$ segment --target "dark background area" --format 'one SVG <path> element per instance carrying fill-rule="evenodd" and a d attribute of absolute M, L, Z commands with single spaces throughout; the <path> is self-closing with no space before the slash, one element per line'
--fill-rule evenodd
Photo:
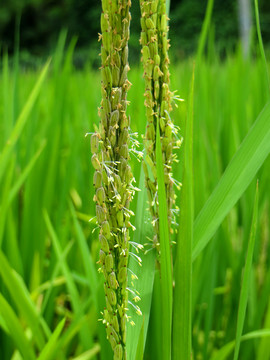
<path fill-rule="evenodd" d="M 22 57 L 29 60 L 44 58 L 54 51 L 60 31 L 65 28 L 68 33 L 68 39 L 77 36 L 77 43 L 75 55 L 75 60 L 78 66 L 88 60 L 95 61 L 100 45 L 97 41 L 97 35 L 100 30 L 100 24 L 101 0 L 2 0 L 0 10 L 0 47 L 10 54 L 14 53 L 16 33 L 19 34 Z M 171 0 L 170 19 L 170 36 L 173 50 L 170 55 L 176 60 L 192 55 L 196 49 L 198 38 L 201 28 L 208 0 Z M 215 46 L 215 51 L 223 56 L 236 50 L 239 39 L 238 28 L 237 0 L 216 0 L 214 6 L 211 29 L 211 36 L 212 42 Z M 132 20 L 130 45 L 131 61 L 138 59 L 139 49 L 140 17 L 139 0 L 133 0 L 132 7 Z M 262 35 L 265 45 L 268 46 L 270 42 L 270 0 L 259 0 Z M 254 9 L 252 9 L 253 24 L 254 26 Z"/>

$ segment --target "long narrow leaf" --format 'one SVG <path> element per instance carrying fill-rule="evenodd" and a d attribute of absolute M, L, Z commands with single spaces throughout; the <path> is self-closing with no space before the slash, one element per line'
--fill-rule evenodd
<path fill-rule="evenodd" d="M 66 319 L 62 319 L 62 320 L 58 325 L 54 331 L 43 349 L 38 358 L 38 360 L 51 360 L 55 359 L 55 351 L 57 342 L 65 324 Z"/>
<path fill-rule="evenodd" d="M 99 344 L 95 344 L 92 349 L 89 350 L 85 352 L 77 357 L 73 358 L 73 360 L 89 360 L 95 358 L 95 357 L 100 351 L 100 346 Z"/>
<path fill-rule="evenodd" d="M 221 179 L 212 194 L 195 220 L 194 229 L 194 237 L 192 257 L 193 262 L 210 240 L 225 217 L 243 193 L 252 180 L 270 152 L 270 103 L 269 101 L 260 114 L 226 169 Z"/>
<path fill-rule="evenodd" d="M 133 281 L 135 289 L 139 292 L 141 300 L 138 304 L 143 315 L 139 315 L 136 311 L 137 310 L 130 305 L 129 312 L 131 319 L 136 325 L 132 327 L 131 322 L 127 322 L 127 339 L 126 343 L 128 360 L 135 360 L 136 354 L 140 353 L 142 345 L 140 341 L 143 332 L 143 349 L 145 345 L 149 321 L 153 286 L 154 282 L 155 268 L 155 253 L 153 249 L 145 254 L 140 254 L 142 261 L 142 266 L 140 266 L 134 258 L 130 257 L 128 266 L 129 270 L 129 276 L 128 285 L 131 286 Z M 152 226 L 148 219 L 150 215 L 147 210 L 147 193 L 144 184 L 144 173 L 141 168 L 140 183 L 140 189 L 143 189 L 138 193 L 138 198 L 135 224 L 136 230 L 134 234 L 133 241 L 138 244 L 145 245 L 147 237 L 152 237 Z M 133 279 L 136 275 L 138 279 Z"/>
<path fill-rule="evenodd" d="M 233 350 L 235 345 L 235 341 L 231 341 L 231 342 L 225 345 L 214 354 L 211 358 L 211 360 L 226 360 Z M 270 329 L 264 329 L 260 330 L 257 330 L 246 334 L 241 337 L 241 341 L 245 341 L 247 340 L 261 338 L 270 337 Z"/>
<path fill-rule="evenodd" d="M 203 52 L 204 51 L 207 37 L 207 34 L 210 26 L 213 8 L 214 2 L 214 0 L 208 0 L 206 9 L 205 16 L 203 23 L 202 29 L 200 35 L 197 53 L 197 55 L 196 57 L 198 64 L 201 59 Z"/>
<path fill-rule="evenodd" d="M 62 254 L 63 252 L 61 248 L 60 243 L 54 229 L 49 217 L 48 213 L 44 210 L 44 219 L 49 233 L 51 237 L 54 248 L 57 258 L 62 260 L 60 264 L 63 274 L 66 278 L 67 286 L 71 299 L 72 307 L 76 316 L 83 317 L 83 311 L 78 291 L 73 279 L 69 268 L 67 263 L 66 263 L 65 259 L 61 259 Z M 84 323 L 80 330 L 80 335 L 82 343 L 85 348 L 92 346 L 93 342 L 92 340 L 91 333 L 88 326 Z"/>
<path fill-rule="evenodd" d="M 16 182 L 9 193 L 8 200 L 9 203 L 12 202 L 12 201 L 18 192 L 20 188 L 23 184 L 27 177 L 29 175 L 35 164 L 42 152 L 45 147 L 46 143 L 47 142 L 43 141 L 40 147 L 34 155 L 26 167 L 20 175 L 16 181 Z"/>
<path fill-rule="evenodd" d="M 65 260 L 69 253 L 74 243 L 70 242 L 69 242 L 63 250 L 61 256 L 61 258 L 58 258 L 58 260 L 55 266 L 49 281 L 48 282 L 48 286 L 46 290 L 47 290 L 44 297 L 40 311 L 42 315 L 48 305 L 50 297 L 52 293 L 54 286 L 56 286 L 55 283 L 58 275 L 61 271 L 61 263 Z M 35 290 L 33 295 L 32 293 L 33 297 L 38 295 L 36 294 L 38 294 Z M 66 283 L 66 279 L 64 277 L 64 283 Z"/>
<path fill-rule="evenodd" d="M 144 350 L 144 321 L 143 321 L 140 332 L 138 344 L 137 349 L 136 356 L 135 360 L 143 360 Z"/>
<path fill-rule="evenodd" d="M 6 324 L 4 319 L 0 313 L 0 327 L 8 334 L 9 334 L 9 330 Z"/>
<path fill-rule="evenodd" d="M 260 345 L 259 343 L 256 359 L 259 360 L 269 360 L 270 358 L 270 354 L 269 339 L 266 339 L 264 338 L 260 340 Z M 266 314 L 264 324 L 264 328 L 270 328 L 270 298 L 269 298 L 267 311 Z"/>
<path fill-rule="evenodd" d="M 83 232 L 79 223 L 76 217 L 75 210 L 71 202 L 70 204 L 70 208 L 73 220 L 75 225 L 75 229 L 77 237 L 79 247 L 81 254 L 84 267 L 89 283 L 90 289 L 91 287 L 91 292 L 95 303 L 96 309 L 98 309 L 97 298 L 97 291 L 98 285 L 95 266 L 90 252 L 85 239 Z"/>
<path fill-rule="evenodd" d="M 2 246 L 2 244 L 6 221 L 7 211 L 9 204 L 8 198 L 9 198 L 8 194 L 10 193 L 10 189 L 11 187 L 15 162 L 15 161 L 14 157 L 12 157 L 6 173 L 2 190 L 0 193 L 1 194 L 0 207 L 1 212 L 0 221 L 0 249 Z"/>
<path fill-rule="evenodd" d="M 0 154 L 0 182 L 2 177 L 9 159 L 11 153 L 29 117 L 29 115 L 34 105 L 41 88 L 46 76 L 50 63 L 50 59 L 45 65 L 32 91 L 19 116 L 17 121 L 7 142 L 3 150 Z"/>
<path fill-rule="evenodd" d="M 264 49 L 262 37 L 261 33 L 260 22 L 259 13 L 258 0 L 254 0 L 255 10 L 255 15 L 256 23 L 257 33 L 259 44 L 261 56 L 264 64 L 264 68 L 267 81 L 268 85 L 268 99 L 270 96 L 270 81 L 268 67 L 267 61 Z"/>
<path fill-rule="evenodd" d="M 20 323 L 15 313 L 12 308 L 6 300 L 0 293 L 0 314 L 3 318 L 11 336 L 14 342 L 21 353 L 24 359 L 35 360 L 35 355 L 33 349 L 31 346 L 24 333 Z"/>
<path fill-rule="evenodd" d="M 185 134 L 184 163 L 184 168 L 183 185 L 181 191 L 181 198 L 180 207 L 181 211 L 180 224 L 180 230 L 178 238 L 176 259 L 175 268 L 175 283 L 173 303 L 173 348 L 172 352 L 174 360 L 185 360 L 191 357 L 191 313 L 192 273 L 192 253 L 194 205 L 193 186 L 193 110 L 194 88 L 194 71 L 193 73 L 191 85 Z"/>
<path fill-rule="evenodd" d="M 0 274 L 2 277 L 4 282 L 7 287 L 14 302 L 16 306 L 27 322 L 31 329 L 34 338 L 40 350 L 42 349 L 45 343 L 45 338 L 43 333 L 40 328 L 40 319 L 37 310 L 34 305 L 31 298 L 29 293 L 22 279 L 9 264 L 8 261 L 2 251 L 0 249 Z"/>
<path fill-rule="evenodd" d="M 162 315 L 161 313 L 162 321 L 162 340 L 161 349 L 163 359 L 171 359 L 171 341 L 172 309 L 172 269 L 170 247 L 170 243 L 168 223 L 167 212 L 167 204 L 164 180 L 164 172 L 163 168 L 160 135 L 159 124 L 157 124 L 156 131 L 156 161 L 157 175 L 158 191 L 159 213 L 160 248 L 161 288 L 161 300 Z"/>
<path fill-rule="evenodd" d="M 251 272 L 253 254 L 254 250 L 255 241 L 257 224 L 258 206 L 258 182 L 257 184 L 254 205 L 253 215 L 249 241 L 245 266 L 244 270 L 242 283 L 239 304 L 237 321 L 236 340 L 234 355 L 234 360 L 237 360 L 239 352 L 240 346 L 241 337 L 243 329 L 244 323 L 247 304 Z"/>

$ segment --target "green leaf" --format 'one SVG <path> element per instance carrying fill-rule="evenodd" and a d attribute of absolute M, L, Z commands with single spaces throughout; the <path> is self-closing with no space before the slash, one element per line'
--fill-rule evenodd
<path fill-rule="evenodd" d="M 258 0 L 254 0 L 255 11 L 256 25 L 257 33 L 259 44 L 261 56 L 262 60 L 263 60 L 264 66 L 265 75 L 267 80 L 268 86 L 268 99 L 270 96 L 270 79 L 269 74 L 267 61 L 264 49 L 262 37 L 261 33 L 260 22 L 259 13 Z"/>
<path fill-rule="evenodd" d="M 203 52 L 205 48 L 206 40 L 208 31 L 210 26 L 212 14 L 213 10 L 214 0 L 208 0 L 207 5 L 205 16 L 203 23 L 202 29 L 200 35 L 199 41 L 196 58 L 197 62 L 198 63 L 199 63 L 202 57 Z"/>
<path fill-rule="evenodd" d="M 254 248 L 256 233 L 257 224 L 258 208 L 258 182 L 257 184 L 254 205 L 252 222 L 248 247 L 247 254 L 246 262 L 245 264 L 242 283 L 240 297 L 238 312 L 237 321 L 236 339 L 234 355 L 234 360 L 237 360 L 239 352 L 240 346 L 241 337 L 243 329 L 245 317 L 248 298 L 250 280 L 251 276 L 251 271 Z"/>
<path fill-rule="evenodd" d="M 193 262 L 210 240 L 225 217 L 241 196 L 254 177 L 266 158 L 270 152 L 270 103 L 269 101 L 260 114 L 245 138 L 229 164 L 215 189 L 196 218 L 194 226 L 194 237 L 192 257 Z"/>
<path fill-rule="evenodd" d="M 24 333 L 20 323 L 15 313 L 9 304 L 0 292 L 0 314 L 4 320 L 7 327 L 9 331 L 9 333 L 17 347 L 21 353 L 24 359 L 34 360 L 36 358 L 32 347 L 30 343 L 27 339 Z"/>
<path fill-rule="evenodd" d="M 62 331 L 65 324 L 66 319 L 64 318 L 57 326 L 53 333 L 51 335 L 48 341 L 40 354 L 38 358 L 38 360 L 51 360 L 55 359 L 55 352 L 58 339 Z"/>
<path fill-rule="evenodd" d="M 185 360 L 191 358 L 191 341 L 192 317 L 191 308 L 192 302 L 191 298 L 192 292 L 192 253 L 193 231 L 194 206 L 193 183 L 193 111 L 194 89 L 194 70 L 190 88 L 188 110 L 185 133 L 184 164 L 183 186 L 181 190 L 180 215 L 180 229 L 178 237 L 177 248 L 174 273 L 175 277 L 175 283 L 173 303 L 173 339 L 172 352 L 174 360 Z"/>
<path fill-rule="evenodd" d="M 11 203 L 14 198 L 17 194 L 19 190 L 23 184 L 27 177 L 30 173 L 46 145 L 46 141 L 43 141 L 40 147 L 34 155 L 26 167 L 20 175 L 16 181 L 16 182 L 9 193 L 8 202 Z"/>
<path fill-rule="evenodd" d="M 144 350 L 144 320 L 141 327 L 137 349 L 136 356 L 135 360 L 143 360 Z"/>
<path fill-rule="evenodd" d="M 0 219 L 0 248 L 2 247 L 2 243 L 4 236 L 5 225 L 6 221 L 7 211 L 9 205 L 9 201 L 8 200 L 11 186 L 12 182 L 13 174 L 15 165 L 15 161 L 14 157 L 11 157 L 4 181 L 2 191 L 0 192 L 1 196 L 0 205 L 1 214 Z"/>
<path fill-rule="evenodd" d="M 44 81 L 50 65 L 50 59 L 45 65 L 31 93 L 20 114 L 17 121 L 7 142 L 3 150 L 0 154 L 0 182 L 3 175 L 9 159 L 13 149 L 26 123 L 29 118 L 29 115 L 34 105 L 41 88 Z"/>
<path fill-rule="evenodd" d="M 225 345 L 214 354 L 211 358 L 211 360 L 226 360 L 233 350 L 235 345 L 235 341 L 231 341 L 231 342 Z M 261 330 L 257 330 L 246 334 L 241 337 L 241 341 L 245 341 L 247 340 L 259 338 L 270 337 L 270 329 L 263 329 Z"/>
<path fill-rule="evenodd" d="M 98 285 L 95 265 L 88 247 L 87 244 L 84 234 L 78 221 L 76 215 L 75 210 L 71 202 L 70 203 L 70 209 L 75 226 L 76 236 L 81 254 L 84 267 L 89 283 L 90 289 L 91 287 L 91 292 L 95 303 L 96 309 L 98 309 L 97 292 Z"/>
<path fill-rule="evenodd" d="M 59 281 L 57 279 L 58 274 L 61 272 L 61 263 L 65 260 L 69 253 L 73 245 L 73 243 L 72 242 L 68 242 L 65 248 L 64 248 L 60 259 L 58 258 L 53 271 L 49 280 L 49 281 L 44 284 L 44 288 L 42 290 L 42 284 L 39 288 L 35 289 L 32 293 L 33 298 L 38 295 L 38 292 L 41 291 L 46 290 L 46 294 L 45 292 L 40 312 L 42 314 L 43 314 L 48 306 L 51 295 L 54 288 L 54 287 L 59 285 Z M 66 283 L 66 279 L 63 275 L 63 283 Z"/>
<path fill-rule="evenodd" d="M 142 260 L 142 266 L 140 266 L 134 258 L 130 256 L 128 267 L 130 271 L 128 271 L 128 286 L 130 287 L 133 281 L 135 288 L 139 293 L 141 300 L 138 304 L 143 315 L 138 315 L 133 307 L 129 305 L 129 314 L 136 325 L 132 326 L 130 322 L 127 323 L 127 339 L 126 343 L 127 353 L 127 360 L 136 360 L 136 354 L 139 354 L 141 350 L 141 337 L 143 333 L 143 349 L 144 349 L 149 321 L 152 295 L 155 271 L 155 249 L 152 249 L 144 254 L 139 254 Z M 138 195 L 137 209 L 135 223 L 136 231 L 134 232 L 133 241 L 138 244 L 144 245 L 147 241 L 147 237 L 152 237 L 153 228 L 151 223 L 149 220 L 150 215 L 147 209 L 147 193 L 144 184 L 144 173 L 141 167 L 140 184 L 139 188 L 142 189 Z M 137 274 L 138 280 L 131 279 L 133 274 Z"/>
<path fill-rule="evenodd" d="M 95 344 L 92 349 L 89 350 L 78 356 L 72 359 L 75 360 L 89 360 L 95 358 L 95 357 L 100 351 L 100 346 L 99 344 Z"/>
<path fill-rule="evenodd" d="M 60 262 L 61 269 L 66 279 L 67 286 L 71 299 L 72 308 L 73 308 L 75 316 L 82 317 L 84 314 L 78 290 L 74 281 L 66 260 L 62 258 L 63 251 L 60 245 L 60 243 L 49 217 L 48 213 L 44 209 L 44 219 L 49 233 L 52 240 L 52 243 L 57 257 Z M 83 323 L 83 324 L 80 330 L 80 336 L 82 344 L 86 348 L 92 345 L 92 340 L 91 333 L 87 324 Z"/>
<path fill-rule="evenodd" d="M 269 339 L 263 338 L 260 340 L 260 344 L 259 344 L 257 353 L 256 360 L 269 360 L 270 358 L 270 354 Z M 263 328 L 270 328 L 270 299 L 268 295 L 269 300 L 268 302 L 268 306 L 265 317 L 264 324 Z"/>
<path fill-rule="evenodd" d="M 161 306 L 162 312 L 161 316 L 162 320 L 162 338 L 161 351 L 163 359 L 171 359 L 171 336 L 172 314 L 172 268 L 170 248 L 170 242 L 168 222 L 167 203 L 164 179 L 164 172 L 162 158 L 162 154 L 160 136 L 159 123 L 157 123 L 156 132 L 156 161 L 157 175 L 159 211 L 159 223 L 160 255 L 161 283 Z"/>
<path fill-rule="evenodd" d="M 9 330 L 6 324 L 4 319 L 0 313 L 0 328 L 1 326 L 3 330 L 8 334 L 9 334 Z"/>
<path fill-rule="evenodd" d="M 2 251 L 0 249 L 0 274 L 2 277 L 5 284 L 8 289 L 13 300 L 16 306 L 27 322 L 31 329 L 33 337 L 37 344 L 40 351 L 44 346 L 45 342 L 45 338 L 43 333 L 40 328 L 40 319 L 37 310 L 23 281 L 19 274 L 14 271 L 11 267 Z"/>

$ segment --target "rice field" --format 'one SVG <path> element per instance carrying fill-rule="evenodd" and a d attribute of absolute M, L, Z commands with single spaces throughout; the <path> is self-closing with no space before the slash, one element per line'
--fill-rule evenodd
<path fill-rule="evenodd" d="M 72 63 L 73 43 L 64 51 L 64 38 L 60 38 L 59 45 L 46 71 L 40 76 L 42 70 L 35 71 L 8 65 L 8 57 L 3 56 L 0 80 L 0 150 L 0 337 L 1 359 L 72 359 L 76 360 L 97 359 L 107 360 L 113 357 L 100 314 L 104 307 L 103 275 L 98 272 L 99 245 L 95 212 L 93 178 L 94 170 L 91 164 L 90 136 L 99 120 L 98 109 L 101 100 L 100 85 L 100 73 L 88 67 L 80 71 L 74 69 Z M 243 335 L 238 359 L 247 360 L 270 360 L 269 338 L 270 334 L 270 272 L 269 267 L 270 157 L 256 161 L 263 163 L 258 172 L 247 169 L 245 175 L 253 180 L 246 184 L 240 182 L 236 191 L 241 195 L 241 185 L 245 191 L 204 245 L 194 255 L 192 274 L 192 296 L 190 300 L 192 319 L 192 342 L 193 360 L 232 359 L 236 339 Z M 269 92 L 264 65 L 260 59 L 243 60 L 239 54 L 223 60 L 214 57 L 200 60 L 195 69 L 194 94 L 190 91 L 194 60 L 190 59 L 171 66 L 171 86 L 184 101 L 177 103 L 171 115 L 179 129 L 178 138 L 184 137 L 183 144 L 178 154 L 179 162 L 174 165 L 174 177 L 177 183 L 183 183 L 183 177 L 186 119 L 193 116 L 194 222 L 220 180 L 227 166 L 269 99 Z M 155 268 L 155 253 L 151 248 L 151 221 L 147 211 L 141 162 L 132 154 L 131 163 L 138 190 L 130 207 L 135 215 L 130 219 L 136 229 L 131 235 L 134 241 L 145 244 L 146 254 L 141 250 L 142 267 L 131 256 L 129 267 L 138 276 L 138 280 L 129 280 L 129 287 L 139 291 L 141 317 L 130 307 L 128 313 L 131 317 L 127 329 L 128 360 L 147 359 L 163 360 L 160 350 L 163 323 L 161 319 L 159 273 Z M 145 133 L 144 84 L 141 66 L 134 66 L 128 74 L 132 85 L 128 94 L 131 131 L 138 134 L 141 151 L 143 147 L 141 135 Z M 175 260 L 181 229 L 181 221 L 178 217 L 171 251 Z M 254 236 L 254 251 L 250 253 L 250 231 L 254 233 L 256 218 L 254 199 L 258 180 L 257 230 Z M 173 325 L 182 334 L 188 324 L 177 322 L 178 303 L 174 302 Z M 240 300 L 240 289 L 246 290 L 247 309 L 239 320 L 238 307 L 243 310 L 246 306 Z M 243 273 L 246 261 L 251 258 L 250 272 L 245 284 Z M 265 123 L 269 124 L 269 106 L 264 113 Z M 181 213 L 180 192 L 176 190 L 178 204 Z M 242 318 L 244 330 L 236 335 Z M 265 139 L 266 148 L 270 142 L 269 129 Z M 248 161 L 244 156 L 238 162 Z M 194 237 L 199 236 L 194 228 Z"/>

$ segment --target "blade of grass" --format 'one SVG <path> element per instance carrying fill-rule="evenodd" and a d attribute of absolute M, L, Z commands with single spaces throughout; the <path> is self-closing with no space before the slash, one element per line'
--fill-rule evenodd
<path fill-rule="evenodd" d="M 56 76 L 59 76 L 62 65 L 63 67 L 63 62 L 65 51 L 64 53 L 66 43 L 67 35 L 67 29 L 62 29 L 59 35 L 57 44 L 55 52 L 53 58 L 53 69 Z"/>
<path fill-rule="evenodd" d="M 258 0 L 254 0 L 255 9 L 255 13 L 256 23 L 257 33 L 259 44 L 261 56 L 264 64 L 264 68 L 267 81 L 268 85 L 268 99 L 270 96 L 270 80 L 269 75 L 268 66 L 264 49 L 262 37 L 261 33 L 260 22 L 259 13 Z"/>
<path fill-rule="evenodd" d="M 13 67 L 13 77 L 14 81 L 13 88 L 13 97 L 12 95 L 13 103 L 13 109 L 11 121 L 12 121 L 12 126 L 13 126 L 18 114 L 19 102 L 19 74 L 20 68 L 19 70 L 20 54 L 20 29 L 22 13 L 20 9 L 16 14 L 15 19 L 15 27 L 14 42 L 14 46 Z"/>
<path fill-rule="evenodd" d="M 144 319 L 143 321 L 139 337 L 137 349 L 136 354 L 135 360 L 143 360 L 144 350 Z"/>
<path fill-rule="evenodd" d="M 154 285 L 153 283 L 152 297 L 150 317 L 147 338 L 145 348 L 145 357 L 148 358 L 158 360 L 163 360 L 163 354 L 161 351 L 162 338 L 163 334 L 162 327 L 162 321 L 163 319 L 161 315 L 162 314 L 161 301 L 161 290 L 160 271 L 160 267 L 158 268 L 159 264 L 157 264 L 155 272 Z M 153 346 L 154 343 L 157 346 Z"/>
<path fill-rule="evenodd" d="M 193 186 L 193 111 L 194 89 L 194 69 L 193 72 L 190 89 L 188 109 L 185 133 L 184 164 L 183 186 L 181 190 L 180 215 L 180 229 L 178 237 L 176 258 L 175 263 L 175 283 L 173 303 L 173 334 L 172 355 L 174 360 L 186 360 L 191 358 L 191 331 L 192 327 L 191 323 L 192 319 L 191 308 L 192 302 L 191 298 L 192 294 L 192 252 L 193 230 L 194 205 Z"/>
<path fill-rule="evenodd" d="M 167 213 L 167 204 L 164 180 L 164 174 L 162 158 L 162 154 L 160 136 L 159 123 L 157 123 L 156 132 L 156 161 L 157 175 L 158 191 L 159 213 L 160 249 L 161 286 L 161 300 L 162 315 L 161 313 L 162 321 L 162 341 L 161 348 L 162 358 L 167 360 L 171 359 L 171 336 L 172 328 L 171 330 L 172 320 L 172 269 L 170 247 L 170 241 L 168 224 Z"/>
<path fill-rule="evenodd" d="M 31 329 L 33 337 L 38 346 L 40 350 L 44 347 L 45 341 L 44 335 L 40 328 L 40 321 L 38 313 L 36 308 L 32 301 L 31 297 L 20 275 L 15 272 L 10 266 L 5 256 L 0 249 L 0 262 L 1 264 L 0 269 L 0 273 L 6 286 L 7 287 L 14 302 L 22 315 L 27 322 Z"/>
<path fill-rule="evenodd" d="M 19 241 L 17 233 L 17 224 L 16 222 L 17 218 L 17 214 L 12 207 L 9 207 L 8 211 L 7 212 L 7 219 L 5 233 L 6 239 L 8 239 L 9 240 L 5 242 L 5 253 L 7 257 L 9 260 L 10 265 L 12 266 L 15 271 L 23 277 L 23 263 L 20 249 L 19 245 Z"/>
<path fill-rule="evenodd" d="M 67 286 L 71 299 L 72 307 L 76 316 L 83 317 L 83 311 L 78 291 L 74 281 L 67 263 L 64 259 L 60 259 L 63 252 L 61 248 L 60 243 L 55 232 L 49 217 L 48 213 L 44 209 L 44 219 L 49 233 L 52 240 L 53 246 L 58 260 L 62 260 L 60 263 L 62 270 L 63 274 L 66 278 Z M 80 331 L 80 335 L 81 341 L 84 347 L 84 348 L 88 348 L 93 345 L 93 342 L 90 330 L 87 324 L 83 323 Z"/>
<path fill-rule="evenodd" d="M 211 360 L 226 360 L 233 350 L 235 345 L 235 341 L 231 341 L 216 352 L 211 358 Z M 263 329 L 261 330 L 257 330 L 246 334 L 241 337 L 241 341 L 243 341 L 260 338 L 270 337 L 270 329 Z"/>
<path fill-rule="evenodd" d="M 20 323 L 15 313 L 12 308 L 0 292 L 0 313 L 4 320 L 7 327 L 8 327 L 9 333 L 13 340 L 15 344 L 21 353 L 24 359 L 35 360 L 36 358 L 32 347 L 30 343 L 27 339 L 24 333 Z"/>
<path fill-rule="evenodd" d="M 270 354 L 269 339 L 266 339 L 264 338 L 260 340 L 260 342 L 257 353 L 256 359 L 259 360 L 269 360 L 270 358 Z M 264 324 L 264 328 L 270 328 L 270 300 L 269 298 L 268 306 L 265 318 Z"/>
<path fill-rule="evenodd" d="M 29 118 L 29 115 L 34 105 L 41 88 L 44 81 L 50 65 L 50 59 L 45 65 L 32 91 L 21 112 L 9 138 L 3 149 L 3 150 L 0 154 L 0 182 L 6 167 L 12 151 L 26 123 Z"/>
<path fill-rule="evenodd" d="M 8 334 L 9 334 L 9 330 L 6 324 L 4 319 L 0 313 L 0 327 Z"/>
<path fill-rule="evenodd" d="M 45 295 L 44 295 L 42 304 L 40 312 L 42 314 L 44 313 L 48 305 L 50 297 L 55 286 L 55 282 L 59 273 L 61 272 L 61 264 L 67 256 L 72 248 L 73 244 L 72 242 L 69 242 L 64 249 L 61 255 L 61 257 L 57 262 L 52 272 L 52 274 L 49 280 L 48 281 L 48 287 Z M 34 296 L 38 296 L 38 289 L 35 289 L 32 295 L 34 299 Z M 65 281 L 66 283 L 66 278 Z"/>
<path fill-rule="evenodd" d="M 200 212 L 195 221 L 194 228 L 194 238 L 192 256 L 193 262 L 210 240 L 221 223 L 230 210 L 235 204 L 250 183 L 270 152 L 270 101 L 264 108 L 260 114 L 227 167 L 222 177 L 211 195 Z"/>
<path fill-rule="evenodd" d="M 46 145 L 46 141 L 43 141 L 40 147 L 34 155 L 26 167 L 20 175 L 16 182 L 9 193 L 8 200 L 9 203 L 11 203 L 14 198 L 23 184 L 27 177 L 30 173 L 39 157 L 44 149 Z"/>
<path fill-rule="evenodd" d="M 141 351 L 140 346 L 141 348 L 140 338 L 143 330 L 143 349 L 145 346 L 146 338 L 149 321 L 153 286 L 155 271 L 155 256 L 154 249 L 153 249 L 144 254 L 140 254 L 142 261 L 142 266 L 139 266 L 138 262 L 132 257 L 129 258 L 129 265 L 128 263 L 129 275 L 128 283 L 130 287 L 132 282 L 134 282 L 135 287 L 138 292 L 141 299 L 139 306 L 143 315 L 141 317 L 131 305 L 129 309 L 129 313 L 136 326 L 132 326 L 130 322 L 127 323 L 127 339 L 126 343 L 127 351 L 127 360 L 135 360 L 136 353 Z M 152 237 L 152 226 L 147 217 L 151 217 L 147 210 L 147 193 L 144 184 L 144 173 L 141 167 L 139 188 L 142 189 L 138 194 L 138 198 L 135 223 L 136 230 L 134 234 L 133 241 L 139 244 L 145 245 L 147 237 Z M 137 281 L 132 279 L 134 273 L 138 277 Z"/>
<path fill-rule="evenodd" d="M 205 48 L 206 40 L 208 31 L 210 27 L 211 20 L 214 2 L 214 0 L 208 0 L 207 5 L 205 16 L 203 23 L 202 29 L 200 35 L 197 53 L 196 57 L 196 61 L 198 64 L 201 60 L 203 52 Z"/>
<path fill-rule="evenodd" d="M 2 191 L 0 192 L 1 196 L 0 207 L 1 212 L 0 221 L 0 248 L 2 247 L 2 243 L 4 235 L 6 221 L 8 206 L 9 204 L 8 199 L 8 195 L 10 191 L 13 175 L 15 164 L 15 159 L 13 156 L 10 160 L 10 163 L 6 172 L 6 177 L 5 177 Z"/>
<path fill-rule="evenodd" d="M 46 360 L 55 359 L 55 355 L 56 345 L 59 337 L 64 327 L 66 321 L 65 317 L 57 326 L 53 333 L 51 335 L 48 341 L 37 359 L 38 360 Z"/>
<path fill-rule="evenodd" d="M 89 284 L 96 308 L 98 310 L 97 293 L 98 284 L 97 279 L 96 270 L 92 256 L 87 245 L 85 237 L 80 225 L 76 217 L 75 210 L 71 202 L 70 203 L 70 209 L 74 223 L 79 247 L 81 254 L 84 267 L 89 283 Z"/>
<path fill-rule="evenodd" d="M 78 335 L 79 332 L 83 325 L 87 320 L 86 316 L 80 317 L 76 316 L 78 317 L 73 317 L 71 322 L 70 322 L 68 327 L 66 327 L 56 346 L 56 348 L 57 360 L 60 355 L 60 354 L 65 353 L 70 346 L 70 345 Z M 79 343 L 79 351 L 82 352 L 83 350 L 81 345 L 83 344 Z M 63 360 L 66 360 L 67 358 L 66 356 L 62 356 Z"/>
<path fill-rule="evenodd" d="M 89 350 L 78 356 L 72 359 L 75 360 L 90 360 L 94 358 L 100 351 L 100 346 L 99 344 L 95 344 L 92 349 Z"/>
<path fill-rule="evenodd" d="M 256 235 L 257 222 L 258 212 L 258 182 L 257 184 L 254 205 L 252 222 L 248 247 L 246 261 L 244 269 L 242 284 L 241 288 L 239 305 L 238 312 L 237 321 L 236 338 L 234 356 L 233 360 L 237 360 L 238 358 L 240 346 L 241 337 L 243 329 L 247 305 L 249 288 L 251 272 L 252 262 L 253 255 Z"/>
<path fill-rule="evenodd" d="M 33 299 L 37 299 L 38 296 L 43 292 L 49 289 L 51 288 L 49 287 L 55 287 L 60 286 L 66 283 L 65 277 L 63 276 L 59 276 L 59 277 L 51 279 L 41 284 L 31 292 L 31 296 Z"/>
<path fill-rule="evenodd" d="M 9 63 L 8 53 L 9 52 L 5 51 L 2 58 L 3 65 L 2 69 L 2 75 L 3 81 L 2 85 L 3 111 L 3 120 L 5 125 L 4 128 L 4 133 L 1 139 L 0 147 L 1 146 L 2 147 L 7 140 L 12 130 L 13 124 L 13 119 L 12 108 L 10 99 L 11 95 L 9 90 L 10 88 L 11 78 L 10 74 Z"/>

